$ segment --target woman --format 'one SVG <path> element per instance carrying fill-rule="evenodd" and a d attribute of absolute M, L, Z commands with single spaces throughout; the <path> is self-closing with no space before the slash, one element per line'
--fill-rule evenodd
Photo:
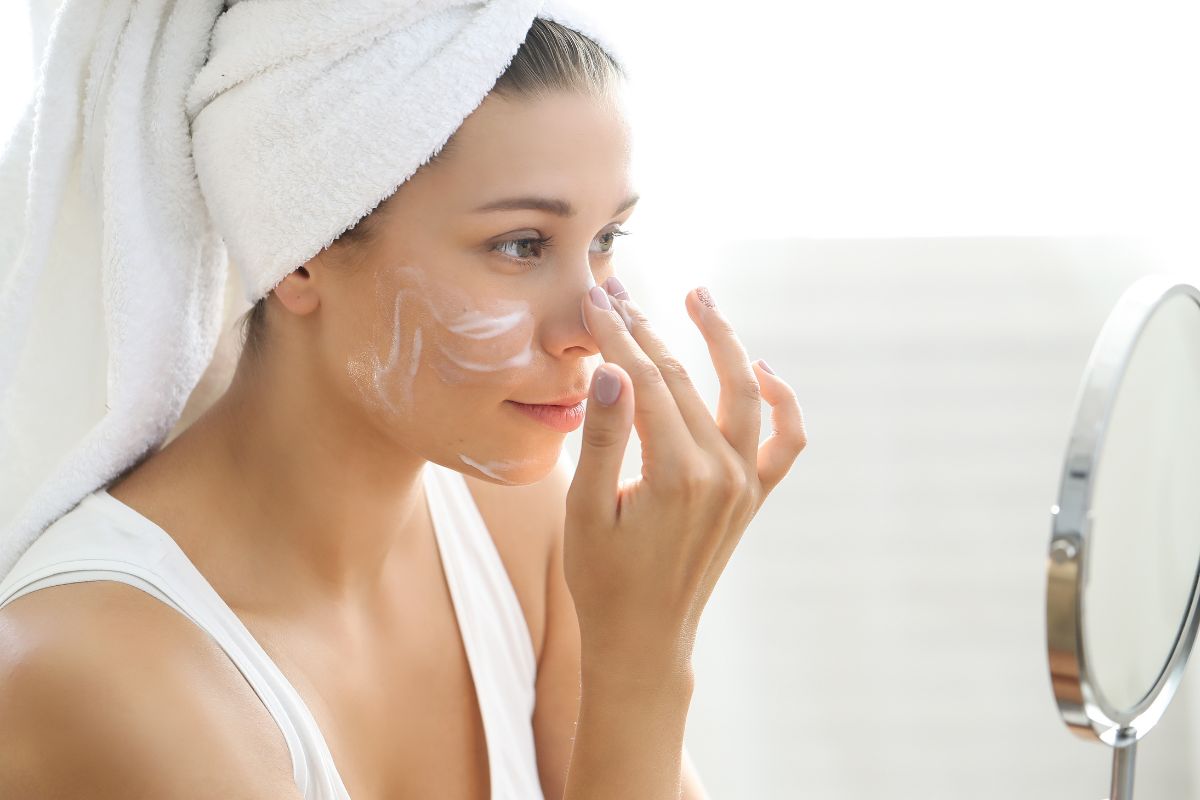
<path fill-rule="evenodd" d="M 228 391 L 192 425 L 54 523 L 40 541 L 77 544 L 73 531 L 104 528 L 142 546 L 160 545 L 180 579 L 172 588 L 165 561 L 142 560 L 147 579 L 166 596 L 195 571 L 204 583 L 176 604 L 135 581 L 105 577 L 36 580 L 27 569 L 23 592 L 0 601 L 0 797 L 532 797 L 705 797 L 681 744 L 692 685 L 691 648 L 699 616 L 742 531 L 806 443 L 800 409 L 789 385 L 747 355 L 703 288 L 687 294 L 686 309 L 708 343 L 722 388 L 716 421 L 614 274 L 614 245 L 637 202 L 617 66 L 591 38 L 538 18 L 509 67 L 441 151 L 374 211 L 262 296 L 248 318 L 247 340 Z M 455 584 L 466 574 L 503 584 L 490 598 L 519 611 L 517 641 L 532 646 L 533 713 L 492 680 L 520 650 L 483 650 L 511 620 L 482 603 L 466 614 L 475 587 Z M 497 571 L 455 572 L 453 538 L 470 534 L 472 505 L 498 556 Z M 642 480 L 617 486 L 631 424 L 645 445 Z M 564 433 L 584 425 L 579 467 L 560 460 Z M 759 449 L 760 397 L 772 405 L 774 435 Z M 205 586 L 237 617 L 202 617 Z M 254 640 L 218 637 L 222 622 L 243 625 Z M 520 750 L 521 722 L 531 735 L 536 761 Z M 273 686 L 251 671 L 276 667 L 283 678 Z"/>

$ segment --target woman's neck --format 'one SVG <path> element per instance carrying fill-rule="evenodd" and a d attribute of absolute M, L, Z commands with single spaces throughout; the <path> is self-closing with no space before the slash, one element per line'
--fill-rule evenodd
<path fill-rule="evenodd" d="M 361 415 L 333 398 L 322 382 L 291 369 L 287 386 L 265 365 L 251 372 L 242 364 L 227 392 L 190 426 L 122 481 L 129 494 L 168 519 L 156 521 L 173 535 L 195 529 L 194 552 L 223 570 L 245 570 L 230 582 L 257 584 L 254 593 L 264 598 L 303 598 L 350 607 L 369 607 L 386 594 L 388 565 L 413 554 L 433 537 L 421 478 L 426 459 L 407 453 L 364 422 Z"/>

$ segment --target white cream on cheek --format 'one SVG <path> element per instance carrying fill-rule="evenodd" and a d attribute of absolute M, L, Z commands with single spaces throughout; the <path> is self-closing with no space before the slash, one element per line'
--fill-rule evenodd
<path fill-rule="evenodd" d="M 516 311 L 496 317 L 489 316 L 477 311 L 467 311 L 462 313 L 456 322 L 446 326 L 449 331 L 463 337 L 475 339 L 486 339 L 501 335 L 517 326 L 525 315 L 520 311 Z"/>
<path fill-rule="evenodd" d="M 377 352 L 371 351 L 371 368 L 372 386 L 377 397 L 394 413 L 399 413 L 400 409 L 411 406 L 411 380 L 397 381 L 402 397 L 399 406 L 393 402 L 387 389 L 387 383 L 398 362 L 401 338 L 401 330 L 400 326 L 403 292 L 397 292 L 394 303 L 393 318 L 393 335 L 386 365 L 381 363 Z M 410 353 L 410 366 L 414 363 L 420 347 L 419 328 L 413 338 L 412 349 Z"/>
<path fill-rule="evenodd" d="M 476 304 L 472 296 L 456 287 L 431 283 L 419 269 L 405 266 L 393 271 L 406 286 L 394 289 L 391 344 L 385 363 L 373 346 L 365 358 L 351 359 L 346 368 L 365 397 L 398 415 L 412 415 L 413 393 L 422 347 L 422 320 L 439 328 L 442 334 L 436 338 L 427 362 L 443 383 L 459 384 L 486 379 L 486 375 L 502 370 L 523 367 L 531 363 L 534 322 L 527 302 L 519 299 L 495 299 L 483 305 Z M 531 462 L 527 460 L 477 462 L 460 453 L 460 460 L 492 478 L 511 483 L 503 474 Z M 405 369 L 399 372 L 403 320 L 406 316 L 413 326 Z M 428 313 L 418 314 L 411 301 L 419 301 Z M 381 302 L 384 290 L 377 276 L 376 293 Z M 407 314 L 401 315 L 401 307 L 407 300 L 409 309 Z"/>
<path fill-rule="evenodd" d="M 382 360 L 374 344 L 359 356 L 353 357 L 347 362 L 346 369 L 361 396 L 375 407 L 380 407 L 397 416 L 411 411 L 413 381 L 419 361 L 421 346 L 421 329 L 417 327 L 409 338 L 409 349 L 405 362 L 407 366 L 403 372 L 398 372 L 402 342 L 402 309 L 406 295 L 414 295 L 410 291 L 396 290 L 391 302 L 392 312 L 390 323 L 392 331 L 389 349 L 386 361 Z M 376 297 L 379 305 L 383 306 L 385 293 L 378 274 L 376 280 Z M 378 335 L 378 326 L 372 330 L 374 340 Z"/>
<path fill-rule="evenodd" d="M 395 269 L 396 274 L 417 289 L 403 290 L 422 303 L 435 325 L 445 334 L 436 339 L 428 363 L 444 383 L 462 383 L 481 379 L 481 374 L 526 366 L 532 361 L 533 318 L 527 301 L 520 299 L 495 299 L 479 304 L 472 295 L 454 286 L 430 281 L 420 270 L 408 266 Z"/>

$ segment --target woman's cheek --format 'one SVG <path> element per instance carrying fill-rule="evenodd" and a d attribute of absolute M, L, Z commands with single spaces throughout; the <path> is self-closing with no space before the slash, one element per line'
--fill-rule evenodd
<path fill-rule="evenodd" d="M 422 372 L 451 387 L 497 382 L 506 371 L 530 365 L 535 324 L 527 301 L 521 299 L 477 297 L 457 286 L 447 286 L 427 279 L 425 272 L 412 267 L 399 267 L 389 276 L 391 287 L 377 280 L 374 308 L 378 309 L 365 349 L 346 366 L 362 396 L 372 405 L 389 413 L 415 419 L 414 390 Z M 527 476 L 544 474 L 545 456 L 518 457 L 515 452 L 499 458 L 458 452 L 454 456 L 467 468 L 503 484 L 527 482 Z"/>
<path fill-rule="evenodd" d="M 421 310 L 417 292 L 410 289 L 394 288 L 387 292 L 377 282 L 375 307 L 377 311 L 369 328 L 366 346 L 348 361 L 346 368 L 361 397 L 371 406 L 394 415 L 407 416 L 412 413 L 414 398 L 413 390 L 425 348 L 425 335 L 417 313 Z"/>
<path fill-rule="evenodd" d="M 498 372 L 526 367 L 532 360 L 533 321 L 528 302 L 522 299 L 478 296 L 457 286 L 430 280 L 424 271 L 404 266 L 396 271 L 406 284 L 415 287 L 415 296 L 422 304 L 428 365 L 442 382 L 451 385 L 492 381 Z"/>
<path fill-rule="evenodd" d="M 373 405 L 396 415 L 411 415 L 414 407 L 414 390 L 420 371 L 428 371 L 444 384 L 459 385 L 490 382 L 507 370 L 524 368 L 531 363 L 534 323 L 527 300 L 507 298 L 477 298 L 460 288 L 429 281 L 422 270 L 407 266 L 394 269 L 391 288 L 377 275 L 375 308 L 391 310 L 385 318 L 377 317 L 369 336 L 370 345 L 347 363 L 347 370 L 362 396 Z"/>
<path fill-rule="evenodd" d="M 431 309 L 436 316 L 438 337 L 435 348 L 430 354 L 430 361 L 442 382 L 453 384 L 491 381 L 500 372 L 527 367 L 532 359 L 533 322 L 527 302 L 519 300 L 494 300 L 479 308 L 457 302 L 451 308 Z"/>

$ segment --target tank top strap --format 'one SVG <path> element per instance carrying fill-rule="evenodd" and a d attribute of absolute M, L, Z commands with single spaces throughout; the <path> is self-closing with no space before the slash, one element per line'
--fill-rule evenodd
<path fill-rule="evenodd" d="M 531 721 L 536 700 L 537 662 L 531 634 L 516 591 L 462 473 L 428 461 L 425 470 L 429 508 L 448 586 L 451 593 L 479 702 L 489 751 L 489 772 L 495 800 L 541 800 L 542 794 L 536 759 L 536 748 Z"/>
<path fill-rule="evenodd" d="M 42 532 L 0 584 L 0 607 L 26 594 L 48 586 L 106 579 L 132 585 L 167 603 L 211 635 L 252 687 L 282 732 L 291 756 L 294 781 L 306 800 L 350 800 L 322 734 L 302 698 L 240 620 L 165 531 L 133 509 L 101 489 L 85 497 L 78 505 Z M 98 517 L 115 524 L 96 524 Z"/>
<path fill-rule="evenodd" d="M 350 800 L 323 735 L 303 699 L 241 621 L 168 534 L 153 522 L 100 488 L 43 531 L 0 583 L 0 607 L 23 595 L 49 586 L 83 581 L 114 580 L 139 588 L 179 611 L 212 636 L 250 684 L 280 728 L 290 751 L 295 782 L 306 800 Z M 427 461 L 421 476 L 439 553 L 477 694 L 486 740 L 493 800 L 542 800 L 531 720 L 536 699 L 536 658 L 531 635 L 511 580 L 462 473 Z"/>

